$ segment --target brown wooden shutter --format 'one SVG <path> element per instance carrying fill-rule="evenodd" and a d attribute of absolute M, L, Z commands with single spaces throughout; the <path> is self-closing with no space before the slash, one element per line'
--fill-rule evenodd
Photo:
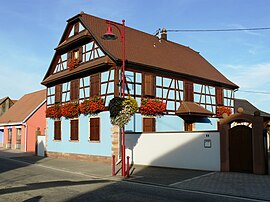
<path fill-rule="evenodd" d="M 81 46 L 78 51 L 79 51 L 79 55 L 78 58 L 79 62 L 82 62 L 82 49 L 83 51 L 82 47 L 83 46 Z"/>
<path fill-rule="evenodd" d="M 73 101 L 78 100 L 79 98 L 79 79 L 75 79 L 77 80 L 72 80 L 70 83 L 70 100 Z"/>
<path fill-rule="evenodd" d="M 57 120 L 58 121 L 54 121 L 54 140 L 61 140 L 61 121 Z"/>
<path fill-rule="evenodd" d="M 78 140 L 78 119 L 74 119 L 76 120 L 71 120 L 70 123 L 70 133 L 71 131 L 70 138 L 72 140 Z"/>
<path fill-rule="evenodd" d="M 193 90 L 194 91 L 193 87 L 193 83 L 190 81 L 184 81 L 184 100 L 187 101 L 193 101 L 194 99 L 194 94 Z"/>
<path fill-rule="evenodd" d="M 224 105 L 224 104 L 223 89 L 219 87 L 216 87 L 216 104 L 219 105 Z"/>
<path fill-rule="evenodd" d="M 94 74 L 96 75 L 91 75 L 90 78 L 90 97 L 99 96 L 100 94 L 100 74 Z"/>
<path fill-rule="evenodd" d="M 155 77 L 153 75 L 149 74 L 143 74 L 143 92 L 142 92 L 144 96 L 148 96 L 155 97 Z"/>
<path fill-rule="evenodd" d="M 62 84 L 59 84 L 55 86 L 55 103 L 61 103 L 62 99 Z"/>
<path fill-rule="evenodd" d="M 72 51 L 71 51 L 67 53 L 67 64 L 69 64 L 69 63 L 72 58 Z"/>
<path fill-rule="evenodd" d="M 155 132 L 155 118 L 143 118 L 143 132 Z"/>
<path fill-rule="evenodd" d="M 99 141 L 100 139 L 100 119 L 98 118 L 91 118 L 90 121 L 90 141 Z"/>

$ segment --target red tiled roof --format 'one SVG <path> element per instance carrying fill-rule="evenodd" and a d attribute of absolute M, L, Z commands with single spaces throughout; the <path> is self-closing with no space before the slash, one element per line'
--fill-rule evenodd
<path fill-rule="evenodd" d="M 167 40 L 156 38 L 158 37 L 127 27 L 125 28 L 126 49 L 126 57 L 127 63 L 129 62 L 167 70 L 185 75 L 197 77 L 223 84 L 232 88 L 238 88 L 238 86 L 229 80 L 223 75 L 197 52 L 188 47 Z M 107 26 L 105 19 L 98 18 L 81 12 L 81 18 L 91 34 L 103 48 L 104 51 L 116 60 L 120 60 L 122 55 L 120 38 L 119 33 L 114 27 L 114 34 L 118 35 L 118 40 L 110 41 L 105 41 L 100 37 L 105 33 Z"/>
<path fill-rule="evenodd" d="M 36 108 L 46 100 L 46 90 L 41 90 L 39 91 L 38 91 L 28 94 L 25 95 L 21 98 L 5 113 L 0 117 L 0 124 L 14 123 L 23 122 L 27 117 L 33 113 Z"/>

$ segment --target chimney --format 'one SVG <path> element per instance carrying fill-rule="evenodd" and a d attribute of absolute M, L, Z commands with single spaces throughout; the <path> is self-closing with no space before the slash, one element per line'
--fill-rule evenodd
<path fill-rule="evenodd" d="M 161 31 L 161 39 L 167 40 L 167 31 L 164 27 Z"/>

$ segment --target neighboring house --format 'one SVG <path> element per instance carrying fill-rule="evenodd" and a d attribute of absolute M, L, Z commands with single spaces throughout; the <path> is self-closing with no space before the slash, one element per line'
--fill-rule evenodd
<path fill-rule="evenodd" d="M 9 97 L 5 97 L 1 99 L 0 100 L 0 117 L 16 102 L 15 100 L 11 100 Z M 4 128 L 0 127 L 0 147 L 4 146 L 3 145 L 3 140 Z"/>
<path fill-rule="evenodd" d="M 4 140 L 3 144 L 4 148 L 17 149 L 28 152 L 35 152 L 36 140 L 36 131 L 40 129 L 43 134 L 46 127 L 46 120 L 45 116 L 46 104 L 46 90 L 42 90 L 25 95 L 17 101 L 15 105 L 7 111 L 4 115 L 0 117 L 0 127 L 4 128 Z"/>
<path fill-rule="evenodd" d="M 126 45 L 126 68 L 125 75 L 128 87 L 125 91 L 125 96 L 130 95 L 137 99 L 139 106 L 142 98 L 157 98 L 166 103 L 166 111 L 164 116 L 157 118 L 136 113 L 125 129 L 130 132 L 166 132 L 200 130 L 217 130 L 217 121 L 220 116 L 215 114 L 218 106 L 225 106 L 233 110 L 234 104 L 234 91 L 238 86 L 231 82 L 197 52 L 188 47 L 167 40 L 167 35 L 164 29 L 161 38 L 127 27 L 125 33 Z M 52 61 L 42 82 L 47 88 L 47 107 L 73 102 L 81 102 L 95 96 L 99 96 L 105 100 L 106 108 L 112 98 L 119 96 L 120 92 L 119 88 L 121 67 L 121 43 L 119 33 L 113 28 L 118 39 L 114 41 L 105 41 L 102 37 L 107 29 L 106 20 L 89 15 L 82 12 L 67 21 L 67 26 L 55 51 Z M 88 117 L 81 115 L 77 118 L 69 119 L 47 119 L 48 126 L 47 147 L 48 155 L 57 156 L 94 158 L 110 160 L 112 153 L 117 154 L 119 139 L 118 135 L 112 135 L 109 110 L 105 110 L 97 115 Z M 76 66 L 69 66 L 73 61 L 77 62 Z"/>

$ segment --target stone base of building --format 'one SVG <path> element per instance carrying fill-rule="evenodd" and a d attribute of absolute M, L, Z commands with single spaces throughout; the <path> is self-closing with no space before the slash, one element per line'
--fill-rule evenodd
<path fill-rule="evenodd" d="M 60 152 L 48 152 L 48 151 L 44 154 L 48 157 L 60 158 L 76 160 L 86 161 L 93 162 L 111 163 L 112 161 L 112 157 L 102 156 L 87 155 L 83 154 L 64 153 Z"/>

